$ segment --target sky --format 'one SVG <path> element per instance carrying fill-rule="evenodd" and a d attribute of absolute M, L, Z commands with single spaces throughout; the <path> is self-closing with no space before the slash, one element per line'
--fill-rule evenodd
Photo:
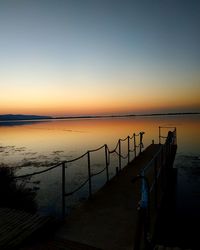
<path fill-rule="evenodd" d="M 200 1 L 195 0 L 71 0 L 0 0 L 0 114 L 32 114 L 57 116 L 68 115 L 107 115 L 112 114 L 176 112 L 200 112 Z"/>

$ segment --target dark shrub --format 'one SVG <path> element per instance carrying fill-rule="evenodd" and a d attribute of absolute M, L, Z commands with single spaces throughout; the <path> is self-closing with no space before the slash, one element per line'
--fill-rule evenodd
<path fill-rule="evenodd" d="M 16 180 L 14 177 L 14 172 L 12 168 L 6 167 L 0 167 L 0 207 L 6 207 L 13 208 L 30 212 L 36 212 L 37 208 L 35 200 L 35 197 L 36 193 L 32 190 L 28 188 L 26 188 L 24 183 L 19 184 L 18 185 Z"/>

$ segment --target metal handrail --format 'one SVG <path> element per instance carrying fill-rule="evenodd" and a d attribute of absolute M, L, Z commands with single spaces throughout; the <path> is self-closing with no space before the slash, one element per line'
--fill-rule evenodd
<path fill-rule="evenodd" d="M 155 209 L 157 209 L 158 205 L 158 178 L 159 178 L 164 167 L 167 167 L 166 156 L 167 153 L 169 159 L 167 159 L 167 160 L 171 159 L 172 155 L 170 154 L 172 153 L 171 148 L 172 145 L 177 145 L 176 138 L 176 127 L 167 127 L 175 129 L 173 131 L 169 131 L 165 141 L 165 143 L 160 145 L 160 149 L 158 151 L 154 156 L 148 163 L 140 172 L 137 178 L 141 178 L 142 179 L 141 186 L 140 191 L 141 189 L 141 195 L 139 203 L 138 201 L 139 207 L 139 211 L 143 209 L 144 210 L 145 210 L 147 214 L 147 218 L 145 219 L 149 220 L 150 216 L 150 201 L 151 197 L 150 195 L 154 190 L 154 203 Z M 145 242 L 148 242 L 149 235 L 148 229 L 149 221 L 146 221 L 146 224 L 144 224 L 144 238 Z M 151 167 L 154 171 L 153 176 L 153 180 L 150 182 L 147 178 L 147 172 Z M 161 135 L 160 131 L 161 127 L 159 127 L 159 142 L 160 140 Z M 160 161 L 160 166 L 158 170 L 158 167 L 157 168 L 158 160 Z M 169 132 L 173 133 L 169 135 Z"/>
<path fill-rule="evenodd" d="M 167 148 L 166 147 L 171 145 L 176 144 L 176 141 L 172 142 L 174 141 L 170 142 L 168 140 L 169 136 L 167 136 L 166 139 L 165 143 L 161 145 L 160 149 L 158 151 L 154 156 L 148 163 L 140 172 L 140 174 L 145 175 L 145 172 L 152 166 L 152 162 L 153 164 L 157 158 L 158 160 L 158 158 L 161 154 L 161 153 L 163 150 L 163 148 Z M 173 133 L 172 131 L 173 135 L 174 140 L 176 137 L 176 127 L 171 127 L 169 128 L 174 128 L 174 129 Z M 155 177 L 153 181 L 154 182 L 156 177 L 157 178 L 159 177 L 159 173 L 157 176 L 153 176 Z M 161 168 L 163 164 L 161 162 Z M 159 128 L 161 128 L 160 126 Z M 160 170 L 161 172 L 161 169 Z"/>
<path fill-rule="evenodd" d="M 160 153 L 162 149 L 162 146 L 159 150 L 154 156 L 148 163 L 148 164 L 140 171 L 144 173 L 148 170 L 146 169 L 149 169 L 150 166 L 151 168 L 151 166 L 154 161 L 158 156 Z"/>
<path fill-rule="evenodd" d="M 174 131 L 176 131 L 176 127 L 170 126 L 159 126 L 159 144 L 161 144 L 161 139 L 163 139 L 168 138 L 166 136 L 162 136 L 161 133 L 162 128 L 163 128 L 167 129 L 165 128 L 169 129 L 174 129 Z"/>

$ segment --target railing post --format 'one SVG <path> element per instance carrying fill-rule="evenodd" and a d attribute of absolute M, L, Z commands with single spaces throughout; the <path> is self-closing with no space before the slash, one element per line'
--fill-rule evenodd
<path fill-rule="evenodd" d="M 119 169 L 121 172 L 121 140 L 119 138 Z"/>
<path fill-rule="evenodd" d="M 164 146 L 162 144 L 161 153 L 161 167 L 163 167 L 164 163 Z"/>
<path fill-rule="evenodd" d="M 107 183 L 109 181 L 109 177 L 108 166 L 108 155 L 107 146 L 105 143 L 105 155 L 106 165 L 106 169 Z"/>
<path fill-rule="evenodd" d="M 120 175 L 119 174 L 119 169 L 120 168 L 116 167 L 116 176 Z"/>
<path fill-rule="evenodd" d="M 90 158 L 90 152 L 89 151 L 87 152 L 88 158 L 88 173 L 89 187 L 89 198 L 91 198 L 92 194 L 91 178 L 91 173 Z"/>
<path fill-rule="evenodd" d="M 159 125 L 159 144 L 161 144 L 161 127 Z"/>
<path fill-rule="evenodd" d="M 158 160 L 156 156 L 154 163 L 154 171 L 155 185 L 155 207 L 157 210 L 158 196 L 157 198 L 158 194 L 158 187 L 157 183 L 158 185 L 157 180 L 157 168 Z"/>
<path fill-rule="evenodd" d="M 164 150 L 165 144 L 162 145 L 161 156 L 161 167 L 160 165 L 161 169 L 161 189 L 164 190 L 164 183 L 163 185 L 164 181 L 165 168 L 164 155 Z"/>
<path fill-rule="evenodd" d="M 165 142 L 164 147 L 164 155 L 163 153 L 164 159 L 164 166 L 166 170 L 167 155 L 167 146 Z"/>
<path fill-rule="evenodd" d="M 65 162 L 62 162 L 62 217 L 64 220 L 65 216 Z"/>
<path fill-rule="evenodd" d="M 135 159 L 137 155 L 136 148 L 136 136 L 134 132 L 134 147 Z"/>
<path fill-rule="evenodd" d="M 142 141 L 144 132 L 140 132 L 139 134 L 140 138 L 140 144 L 139 142 L 140 148 L 140 154 L 142 152 L 143 142 Z"/>
<path fill-rule="evenodd" d="M 175 132 L 175 145 L 177 145 L 177 133 L 176 126 L 174 130 Z"/>
<path fill-rule="evenodd" d="M 128 165 L 130 162 L 130 136 L 128 136 Z"/>

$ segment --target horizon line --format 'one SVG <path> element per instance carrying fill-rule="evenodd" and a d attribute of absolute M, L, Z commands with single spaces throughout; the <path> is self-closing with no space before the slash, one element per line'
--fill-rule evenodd
<path fill-rule="evenodd" d="M 169 112 L 165 113 L 154 113 L 136 114 L 122 114 L 104 115 L 93 115 L 67 116 L 55 116 L 41 115 L 37 115 L 19 114 L 0 114 L 0 121 L 13 120 L 33 120 L 50 119 L 54 120 L 59 119 L 76 119 L 99 118 L 118 118 L 129 117 L 148 116 L 158 116 L 177 115 L 196 115 L 200 114 L 200 112 Z"/>

